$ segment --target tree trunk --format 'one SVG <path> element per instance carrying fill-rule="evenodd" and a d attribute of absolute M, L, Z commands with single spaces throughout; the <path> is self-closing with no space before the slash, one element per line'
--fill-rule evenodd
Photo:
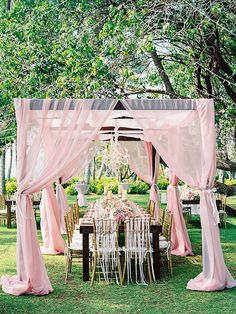
<path fill-rule="evenodd" d="M 5 163 L 6 159 L 5 156 L 6 158 L 5 148 L 2 152 L 1 165 L 1 186 L 2 194 L 6 194 L 6 189 L 5 174 Z"/>
<path fill-rule="evenodd" d="M 11 143 L 10 148 L 10 158 L 8 171 L 7 178 L 9 181 L 11 177 L 12 166 L 13 156 L 13 148 Z"/>
<path fill-rule="evenodd" d="M 96 159 L 94 156 L 93 163 L 93 180 L 97 179 L 96 178 Z"/>
<path fill-rule="evenodd" d="M 85 182 L 88 184 L 90 184 L 91 170 L 91 165 L 90 162 L 87 168 Z"/>
<path fill-rule="evenodd" d="M 97 179 L 100 180 L 103 172 L 104 167 L 105 165 L 103 160 L 98 174 Z"/>
<path fill-rule="evenodd" d="M 165 86 L 165 88 L 170 97 L 170 98 L 174 98 L 177 96 L 173 88 L 169 78 L 162 64 L 162 60 L 161 59 L 158 55 L 156 51 L 152 51 L 154 52 L 151 52 L 151 56 L 154 63 L 163 82 Z"/>
<path fill-rule="evenodd" d="M 236 172 L 236 162 L 233 162 L 228 159 L 218 159 L 217 162 L 217 168 L 223 170 L 232 172 Z"/>
<path fill-rule="evenodd" d="M 6 10 L 9 11 L 10 11 L 11 7 L 11 0 L 7 0 L 6 3 Z"/>

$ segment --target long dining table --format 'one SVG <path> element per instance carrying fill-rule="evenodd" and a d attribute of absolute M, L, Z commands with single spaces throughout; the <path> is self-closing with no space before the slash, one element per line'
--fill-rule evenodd
<path fill-rule="evenodd" d="M 89 281 L 89 265 L 90 267 L 89 258 L 89 235 L 94 233 L 93 232 L 93 223 L 84 222 L 82 221 L 80 225 L 80 232 L 82 235 L 83 265 L 83 281 Z M 153 260 L 154 272 L 156 279 L 160 279 L 160 261 L 159 240 L 159 236 L 162 231 L 162 227 L 158 222 L 154 221 L 152 221 L 150 225 L 150 233 L 152 233 L 153 241 Z M 119 231 L 120 233 L 124 233 L 124 224 L 120 224 L 119 227 Z"/>

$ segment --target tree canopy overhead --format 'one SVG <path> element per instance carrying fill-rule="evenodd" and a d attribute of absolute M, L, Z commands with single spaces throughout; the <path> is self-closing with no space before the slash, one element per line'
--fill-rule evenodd
<path fill-rule="evenodd" d="M 91 98 L 104 97 L 187 98 L 214 98 L 217 112 L 216 119 L 218 131 L 218 145 L 221 149 L 221 168 L 236 169 L 235 163 L 228 164 L 229 159 L 234 160 L 235 156 L 228 151 L 226 144 L 231 136 L 234 146 L 236 134 L 234 126 L 236 121 L 236 67 L 235 62 L 236 46 L 235 7 L 232 1 L 203 0 L 199 1 L 154 1 L 142 0 L 136 1 L 96 0 L 92 1 L 86 0 L 47 0 L 17 0 L 13 1 L 2 1 L 0 29 L 0 103 L 3 115 L 9 114 L 13 121 L 5 129 L 15 129 L 12 106 L 13 98 L 18 97 L 59 97 Z"/>

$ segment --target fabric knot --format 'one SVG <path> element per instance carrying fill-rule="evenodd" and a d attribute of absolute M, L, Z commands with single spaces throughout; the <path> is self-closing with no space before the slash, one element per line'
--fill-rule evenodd
<path fill-rule="evenodd" d="M 215 221 L 215 225 L 219 224 L 220 222 L 219 214 L 216 204 L 216 200 L 213 192 L 217 190 L 214 188 L 212 189 L 203 189 L 199 192 L 202 193 L 204 193 L 209 195 L 210 200 L 213 210 L 213 216 Z"/>

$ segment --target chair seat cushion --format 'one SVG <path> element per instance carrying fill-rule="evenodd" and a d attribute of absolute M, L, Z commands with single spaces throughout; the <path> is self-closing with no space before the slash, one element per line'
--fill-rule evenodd
<path fill-rule="evenodd" d="M 170 243 L 169 241 L 160 241 L 159 244 L 160 249 L 167 249 L 169 247 Z"/>
<path fill-rule="evenodd" d="M 77 251 L 82 251 L 82 246 L 76 243 L 71 243 L 71 246 L 70 244 L 69 249 Z"/>

